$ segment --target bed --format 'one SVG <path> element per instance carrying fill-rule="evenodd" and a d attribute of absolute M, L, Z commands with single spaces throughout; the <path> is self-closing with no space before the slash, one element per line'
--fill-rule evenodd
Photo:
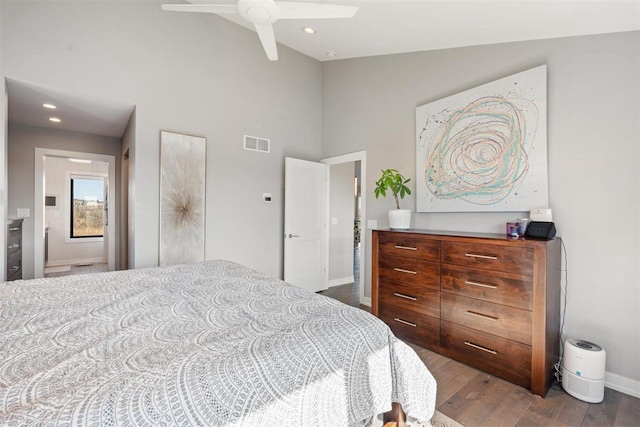
<path fill-rule="evenodd" d="M 378 415 L 391 409 L 392 402 L 397 402 L 408 416 L 427 423 L 435 411 L 435 380 L 411 348 L 396 338 L 385 324 L 364 311 L 296 287 L 229 261 L 206 261 L 201 263 L 94 274 L 0 283 L 0 425 L 156 426 L 175 425 L 221 426 L 361 426 L 375 424 Z"/>

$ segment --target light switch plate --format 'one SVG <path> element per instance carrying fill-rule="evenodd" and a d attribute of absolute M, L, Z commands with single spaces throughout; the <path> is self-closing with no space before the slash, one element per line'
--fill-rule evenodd
<path fill-rule="evenodd" d="M 367 220 L 367 228 L 370 229 L 376 229 L 377 227 L 377 220 Z"/>
<path fill-rule="evenodd" d="M 30 217 L 30 209 L 28 208 L 18 208 L 17 211 L 17 217 L 20 218 L 26 218 Z"/>

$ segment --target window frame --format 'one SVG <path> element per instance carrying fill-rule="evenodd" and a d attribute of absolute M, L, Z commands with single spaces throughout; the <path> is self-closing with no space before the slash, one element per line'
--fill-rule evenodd
<path fill-rule="evenodd" d="M 66 186 L 65 196 L 69 198 L 65 204 L 65 243 L 72 243 L 104 242 L 104 236 L 107 225 L 104 221 L 104 215 L 103 218 L 103 235 L 83 236 L 73 236 L 73 189 L 72 180 L 75 179 L 92 180 L 101 181 L 105 186 L 105 181 L 108 180 L 108 173 L 96 172 L 86 172 L 66 171 L 65 188 Z M 103 194 L 105 198 L 104 202 L 106 205 L 106 194 Z"/>

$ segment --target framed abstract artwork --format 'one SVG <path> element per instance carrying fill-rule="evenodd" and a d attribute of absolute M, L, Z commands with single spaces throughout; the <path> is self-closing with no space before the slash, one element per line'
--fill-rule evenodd
<path fill-rule="evenodd" d="M 548 206 L 547 137 L 547 69 L 544 65 L 420 106 L 416 108 L 416 188 L 418 212 L 471 212 L 528 211 L 533 208 Z"/>
<path fill-rule="evenodd" d="M 160 138 L 160 232 L 159 261 L 160 265 L 168 265 L 201 261 L 205 258 L 205 200 L 206 166 L 206 138 L 161 131 Z"/>

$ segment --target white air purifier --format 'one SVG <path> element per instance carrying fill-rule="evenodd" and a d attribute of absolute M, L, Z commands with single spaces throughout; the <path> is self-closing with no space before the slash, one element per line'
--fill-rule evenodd
<path fill-rule="evenodd" d="M 562 366 L 562 386 L 567 393 L 576 398 L 591 403 L 598 403 L 603 401 L 604 397 L 606 353 L 604 349 L 598 345 L 584 340 L 576 339 L 567 339 L 564 344 L 564 350 Z"/>

